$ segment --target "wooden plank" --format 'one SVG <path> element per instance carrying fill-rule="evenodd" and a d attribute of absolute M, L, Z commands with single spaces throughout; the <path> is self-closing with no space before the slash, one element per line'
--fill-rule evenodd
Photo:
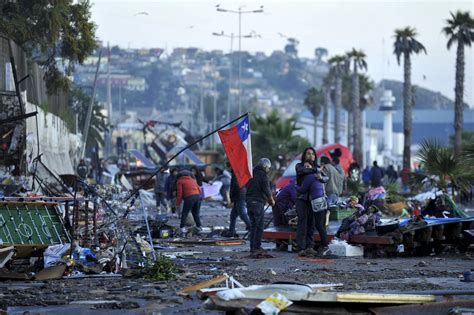
<path fill-rule="evenodd" d="M 216 277 L 209 280 L 203 281 L 189 287 L 184 288 L 177 293 L 180 295 L 186 295 L 191 292 L 197 291 L 204 288 L 207 288 L 213 285 L 223 282 L 227 279 L 227 275 L 221 275 Z"/>

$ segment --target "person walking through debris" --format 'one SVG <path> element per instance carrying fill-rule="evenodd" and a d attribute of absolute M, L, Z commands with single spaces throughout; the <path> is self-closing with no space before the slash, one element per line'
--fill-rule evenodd
<path fill-rule="evenodd" d="M 271 168 L 271 161 L 267 158 L 261 158 L 256 166 L 253 170 L 253 176 L 247 184 L 246 202 L 251 225 L 250 228 L 249 238 L 250 242 L 250 250 L 253 255 L 266 255 L 266 251 L 261 248 L 261 242 L 264 226 L 264 221 L 265 203 L 268 202 L 272 207 L 275 203 L 272 196 L 268 174 Z"/>
<path fill-rule="evenodd" d="M 228 170 L 222 170 L 221 168 L 217 167 L 214 168 L 216 174 L 215 179 L 215 180 L 220 181 L 222 184 L 220 191 L 220 195 L 222 196 L 224 205 L 229 207 L 230 203 L 229 192 L 230 188 L 231 178 L 232 177 Z"/>
<path fill-rule="evenodd" d="M 86 180 L 87 178 L 88 172 L 88 168 L 86 164 L 84 159 L 81 159 L 78 165 L 76 170 L 78 175 L 82 180 Z"/>
<path fill-rule="evenodd" d="M 201 230 L 200 212 L 201 202 L 201 190 L 196 181 L 192 176 L 190 171 L 182 172 L 181 176 L 177 180 L 176 184 L 177 188 L 176 204 L 178 208 L 183 200 L 183 209 L 182 207 L 180 226 L 182 235 L 186 233 L 186 229 L 185 226 L 187 217 L 190 211 L 191 212 L 195 222 L 198 229 Z"/>
<path fill-rule="evenodd" d="M 165 186 L 167 179 L 170 175 L 166 172 L 167 168 L 165 167 L 158 172 L 155 177 L 155 184 L 154 189 L 156 201 L 156 206 L 158 211 L 167 213 L 166 212 L 168 208 L 168 204 L 166 199 L 166 195 L 167 195 Z"/>
<path fill-rule="evenodd" d="M 165 185 L 166 196 L 169 204 L 171 208 L 171 211 L 174 215 L 177 211 L 176 202 L 176 182 L 178 173 L 178 169 L 173 167 L 170 171 L 170 175 L 166 178 Z M 179 212 L 178 210 L 178 214 L 179 216 Z"/>
<path fill-rule="evenodd" d="M 246 190 L 245 186 L 241 188 L 238 183 L 237 178 L 235 174 L 231 168 L 229 163 L 228 167 L 231 169 L 231 173 L 230 198 L 232 205 L 233 203 L 232 209 L 230 215 L 230 222 L 229 229 L 225 236 L 230 237 L 237 237 L 236 230 L 236 225 L 237 217 L 240 217 L 246 226 L 246 230 L 250 230 L 251 223 L 245 207 Z"/>
<path fill-rule="evenodd" d="M 370 175 L 371 187 L 375 188 L 376 187 L 382 186 L 382 180 L 384 176 L 384 172 L 382 168 L 379 167 L 377 161 L 373 161 L 373 166 L 370 172 Z"/>
<path fill-rule="evenodd" d="M 314 256 L 318 253 L 313 249 L 314 243 L 314 216 L 309 197 L 307 192 L 303 193 L 297 189 L 296 203 L 297 221 L 297 232 L 296 239 L 297 245 L 300 251 L 298 255 L 305 256 Z M 303 152 L 301 158 L 301 162 L 295 165 L 296 173 L 296 185 L 301 186 L 306 175 L 314 176 L 318 171 L 317 166 L 315 162 L 316 158 L 316 152 L 313 147 L 308 147 Z"/>
<path fill-rule="evenodd" d="M 307 241 L 311 246 L 299 252 L 299 256 L 314 256 L 321 255 L 326 250 L 328 245 L 326 227 L 326 212 L 328 207 L 324 184 L 320 181 L 323 181 L 323 177 L 321 172 L 313 174 L 312 173 L 304 175 L 303 181 L 301 185 L 297 185 L 296 189 L 300 194 L 309 195 L 309 199 L 311 204 L 311 210 L 313 212 L 314 220 L 314 224 L 320 236 L 321 244 L 317 253 L 312 247 L 313 242 L 312 235 L 306 235 L 312 239 Z M 315 167 L 309 161 L 304 163 L 305 168 L 313 169 Z M 333 169 L 336 173 L 337 170 Z"/>

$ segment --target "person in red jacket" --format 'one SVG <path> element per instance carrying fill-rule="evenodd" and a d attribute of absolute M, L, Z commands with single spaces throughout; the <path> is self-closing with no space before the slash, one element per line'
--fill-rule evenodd
<path fill-rule="evenodd" d="M 180 229 L 181 227 L 182 233 L 185 226 L 186 219 L 190 211 L 191 212 L 195 222 L 198 229 L 201 229 L 201 223 L 199 215 L 201 203 L 201 190 L 196 181 L 191 174 L 184 174 L 179 177 L 176 184 L 177 188 L 177 194 L 176 203 L 178 208 L 183 200 L 183 206 L 181 216 Z"/>

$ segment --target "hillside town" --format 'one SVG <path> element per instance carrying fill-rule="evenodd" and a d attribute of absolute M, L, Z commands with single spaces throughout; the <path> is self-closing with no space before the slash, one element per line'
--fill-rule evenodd
<path fill-rule="evenodd" d="M 210 40 L 198 47 L 190 35 L 203 36 L 199 25 L 184 26 L 165 19 L 153 22 L 148 18 L 180 13 L 178 4 L 167 4 L 160 0 L 145 3 L 141 12 L 128 0 L 116 6 L 102 1 L 5 1 L 1 3 L 0 42 L 0 312 L 8 314 L 107 314 L 118 311 L 127 314 L 471 314 L 474 310 L 473 270 L 474 248 L 474 112 L 472 96 L 474 17 L 464 2 L 443 3 L 436 10 L 420 3 L 430 20 L 408 18 L 392 27 L 385 8 L 375 5 L 369 9 L 377 10 L 390 28 L 390 49 L 375 57 L 370 54 L 378 35 L 373 32 L 371 45 L 355 39 L 340 49 L 340 41 L 325 41 L 315 36 L 308 54 L 306 32 L 300 29 L 290 36 L 278 31 L 274 41 L 262 23 L 260 30 L 241 28 L 241 15 L 276 23 L 278 12 L 291 16 L 294 9 L 308 29 L 321 22 L 306 20 L 309 9 L 328 9 L 331 17 L 344 25 L 344 10 L 358 10 L 350 3 L 331 4 L 327 1 L 284 6 L 266 1 L 264 5 L 204 2 L 190 5 L 200 14 L 238 14 L 238 32 L 206 32 Z M 446 78 L 432 80 L 422 58 L 437 58 L 446 51 L 450 53 L 449 84 Z M 151 34 L 129 37 L 116 18 L 128 14 L 130 23 L 140 23 Z M 152 22 L 177 33 L 184 44 L 169 46 Z M 436 42 L 427 40 L 426 25 L 436 23 Z M 440 80 L 453 87 L 449 93 L 432 82 Z M 411 3 L 392 3 L 396 11 L 411 7 Z M 231 45 L 219 46 L 216 41 L 226 41 Z"/>

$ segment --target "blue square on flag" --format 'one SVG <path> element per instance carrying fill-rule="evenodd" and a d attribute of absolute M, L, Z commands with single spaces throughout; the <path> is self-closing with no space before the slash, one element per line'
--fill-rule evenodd
<path fill-rule="evenodd" d="M 247 115 L 244 120 L 243 120 L 237 125 L 238 131 L 238 133 L 242 142 L 246 141 L 249 135 L 250 131 L 249 124 L 249 120 Z"/>

